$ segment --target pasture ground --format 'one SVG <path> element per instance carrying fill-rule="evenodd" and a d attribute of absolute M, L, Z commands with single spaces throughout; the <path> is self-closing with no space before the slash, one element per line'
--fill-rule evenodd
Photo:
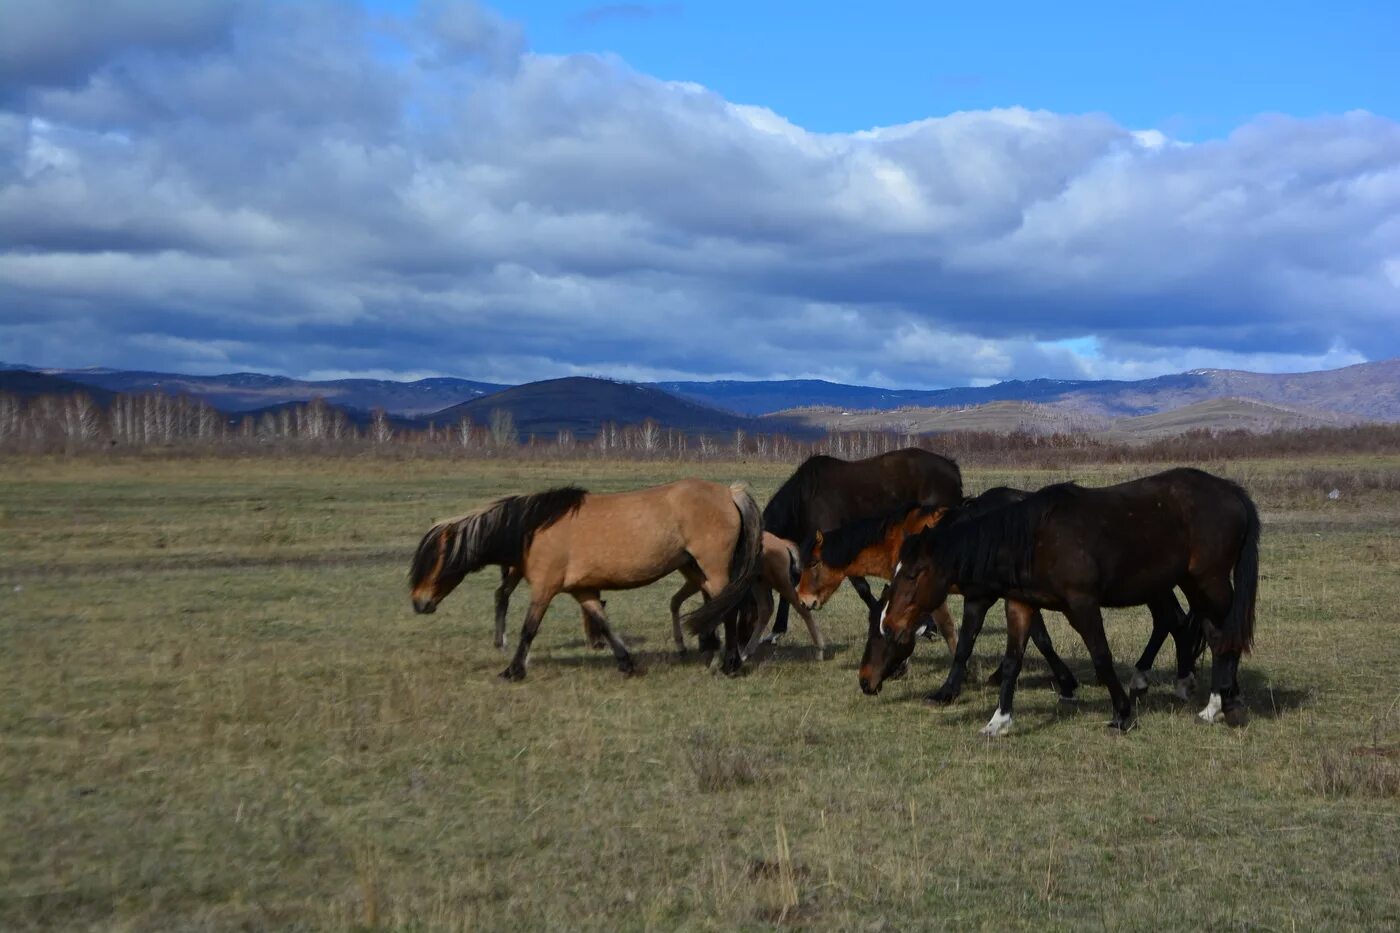
<path fill-rule="evenodd" d="M 1002 649 L 994 614 L 978 647 L 974 686 L 950 709 L 919 703 L 948 665 L 943 646 L 921 645 L 910 676 L 868 699 L 855 686 L 864 618 L 849 590 L 819 615 L 837 656 L 814 661 L 797 624 L 790 642 L 734 680 L 672 655 L 666 609 L 673 582 L 609 596 L 609 612 L 647 669 L 630 680 L 582 643 L 578 609 L 561 598 L 546 618 L 525 683 L 503 684 L 490 636 L 490 576 L 477 575 L 429 618 L 411 614 L 404 574 L 425 525 L 497 494 L 574 481 L 605 491 L 693 475 L 750 481 L 762 502 L 791 467 L 762 464 L 456 462 L 271 458 L 186 460 L 8 459 L 0 474 L 0 929 L 712 929 L 1391 928 L 1400 916 L 1400 460 L 1370 458 L 1201 464 L 1247 484 L 1266 517 L 1257 647 L 1242 669 L 1253 724 L 1242 730 L 1196 726 L 1191 705 L 1171 699 L 1165 663 L 1130 735 L 1109 735 L 1107 692 L 1087 684 L 1077 705 L 1057 704 L 1039 658 L 1028 657 L 1012 736 L 992 741 L 977 736 L 996 700 L 981 681 Z M 1109 632 L 1124 676 L 1150 630 L 1145 609 L 1112 612 Z M 1056 471 L 966 469 L 970 492 L 1003 482 L 1032 487 L 1069 477 Z M 1054 615 L 1050 631 L 1081 681 L 1093 681 L 1083 643 Z M 1075 471 L 1093 485 L 1153 471 L 1138 464 Z M 512 608 L 512 644 L 526 600 L 522 587 Z"/>

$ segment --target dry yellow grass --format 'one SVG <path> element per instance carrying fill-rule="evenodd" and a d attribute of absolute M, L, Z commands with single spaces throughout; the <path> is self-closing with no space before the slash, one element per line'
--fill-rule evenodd
<path fill-rule="evenodd" d="M 609 597 L 609 611 L 648 667 L 644 677 L 620 678 L 609 655 L 584 648 L 577 612 L 562 600 L 546 618 L 527 682 L 504 685 L 490 638 L 490 578 L 476 577 L 429 619 L 411 615 L 404 578 L 413 543 L 430 520 L 499 493 L 571 481 L 606 490 L 665 480 L 696 465 L 240 460 L 236 461 L 7 460 L 0 488 L 0 921 L 4 929 L 381 929 L 1082 928 L 1394 928 L 1400 921 L 1399 689 L 1400 463 L 1386 460 L 1214 465 L 1252 487 L 1266 517 L 1258 648 L 1242 672 L 1254 723 L 1243 731 L 1204 728 L 1161 688 L 1147 698 L 1139 728 L 1123 738 L 1106 733 L 1107 693 L 1091 685 L 1073 708 L 1056 703 L 1040 663 L 1028 663 L 1014 735 L 990 742 L 975 734 L 996 700 L 976 685 L 946 711 L 916 702 L 947 667 L 943 648 L 921 647 L 912 674 L 872 700 L 859 694 L 854 673 L 864 629 L 855 601 L 844 594 L 819 616 L 838 650 L 834 661 L 814 662 L 799 635 L 745 677 L 729 681 L 669 653 L 668 584 Z M 1109 631 L 1123 667 L 1149 632 L 1145 611 L 1114 612 Z M 773 465 L 703 464 L 702 476 L 749 480 L 764 498 L 786 471 Z M 1004 481 L 1033 486 L 1065 477 L 1037 470 L 965 470 L 971 491 Z M 1084 647 L 1058 618 L 1051 631 L 1080 680 L 1091 680 Z M 1001 646 L 991 625 L 977 648 L 983 673 Z M 1105 482 L 1151 469 L 1104 467 L 1079 478 Z"/>

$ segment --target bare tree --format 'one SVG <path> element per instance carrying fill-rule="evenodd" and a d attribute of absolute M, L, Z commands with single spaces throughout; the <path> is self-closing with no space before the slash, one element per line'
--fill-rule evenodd
<path fill-rule="evenodd" d="M 496 408 L 491 411 L 491 425 L 490 430 L 494 447 L 501 448 L 518 446 L 519 438 L 513 414 L 509 409 Z"/>
<path fill-rule="evenodd" d="M 375 407 L 372 412 L 372 420 L 370 434 L 372 442 L 377 445 L 387 444 L 394 437 L 394 430 L 384 409 Z"/>
<path fill-rule="evenodd" d="M 457 426 L 457 434 L 460 445 L 463 449 L 471 448 L 473 425 L 471 418 L 466 415 L 462 415 Z"/>

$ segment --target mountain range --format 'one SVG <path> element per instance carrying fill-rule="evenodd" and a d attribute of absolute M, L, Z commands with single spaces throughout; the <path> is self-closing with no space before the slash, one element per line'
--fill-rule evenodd
<path fill-rule="evenodd" d="M 380 407 L 406 423 L 454 423 L 464 415 L 484 425 L 496 409 L 510 411 L 520 432 L 548 435 L 567 429 L 582 439 L 593 435 L 603 423 L 637 424 L 647 419 L 687 433 L 716 433 L 737 430 L 802 433 L 832 429 L 888 429 L 920 433 L 959 429 L 1108 431 L 1117 426 L 1154 433 L 1196 427 L 1270 427 L 1400 420 L 1400 357 L 1318 372 L 1270 374 L 1228 370 L 1198 370 L 1140 380 L 1013 380 L 989 386 L 923 390 L 901 390 L 809 380 L 625 383 L 581 376 L 513 385 L 446 377 L 403 382 L 371 379 L 309 381 L 249 372 L 210 376 L 107 369 L 45 369 L 0 363 L 0 390 L 22 395 L 63 394 L 85 387 L 102 401 L 109 393 L 163 392 L 195 396 L 232 415 L 320 397 L 356 415 Z"/>

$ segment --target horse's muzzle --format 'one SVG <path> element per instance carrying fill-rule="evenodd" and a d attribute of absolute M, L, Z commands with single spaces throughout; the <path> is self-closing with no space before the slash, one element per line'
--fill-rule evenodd
<path fill-rule="evenodd" d="M 872 683 L 869 678 L 864 676 L 859 678 L 859 684 L 863 693 L 870 696 L 874 696 L 879 694 L 881 687 L 881 683 Z"/>
<path fill-rule="evenodd" d="M 435 612 L 437 607 L 436 601 L 431 599 L 413 598 L 413 605 L 414 611 L 418 614 L 431 614 Z"/>

